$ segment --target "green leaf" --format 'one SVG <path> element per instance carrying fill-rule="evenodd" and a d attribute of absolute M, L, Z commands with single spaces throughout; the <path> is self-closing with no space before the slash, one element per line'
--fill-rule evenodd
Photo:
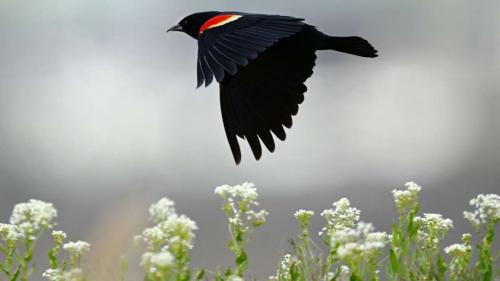
<path fill-rule="evenodd" d="M 206 270 L 203 269 L 199 270 L 196 274 L 195 280 L 202 280 L 205 275 L 205 271 Z"/>
<path fill-rule="evenodd" d="M 228 249 L 233 252 L 236 253 L 238 250 L 238 245 L 234 240 L 230 240 L 228 243 Z"/>
<path fill-rule="evenodd" d="M 397 273 L 399 273 L 399 269 L 398 264 L 399 264 L 398 259 L 393 248 L 392 247 L 389 251 L 390 269 L 390 270 L 394 277 Z"/>
<path fill-rule="evenodd" d="M 360 277 L 355 274 L 352 274 L 350 278 L 350 281 L 363 281 Z"/>
<path fill-rule="evenodd" d="M 295 281 L 299 279 L 299 274 L 298 269 L 296 264 L 295 263 L 291 266 L 290 271 L 290 276 L 292 281 Z"/>
<path fill-rule="evenodd" d="M 239 255 L 236 257 L 235 261 L 238 267 L 238 273 L 242 275 L 246 269 L 246 268 L 248 264 L 248 259 L 247 254 L 243 251 L 241 251 Z"/>
<path fill-rule="evenodd" d="M 57 269 L 57 254 L 54 248 L 50 250 L 49 249 L 48 255 L 50 263 L 51 269 Z"/>
<path fill-rule="evenodd" d="M 445 279 L 445 275 L 447 268 L 446 264 L 442 256 L 440 255 L 438 255 L 437 259 L 438 275 L 440 280 L 444 280 Z"/>

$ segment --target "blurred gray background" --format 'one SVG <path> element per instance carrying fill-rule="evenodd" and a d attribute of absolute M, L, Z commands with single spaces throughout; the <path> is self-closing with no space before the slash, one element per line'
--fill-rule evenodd
<path fill-rule="evenodd" d="M 450 234 L 449 243 L 456 241 L 464 231 L 472 231 L 461 216 L 471 198 L 479 193 L 500 193 L 500 23 L 500 1 L 370 1 L 297 1 L 293 0 L 255 1 L 64 0 L 38 1 L 0 0 L 0 221 L 7 221 L 14 204 L 32 198 L 53 202 L 59 211 L 59 227 L 67 231 L 72 239 L 89 240 L 93 245 L 93 272 L 104 280 L 112 280 L 118 265 L 118 255 L 127 254 L 133 265 L 138 260 L 130 237 L 146 226 L 147 206 L 164 195 L 176 201 L 179 210 L 198 222 L 199 228 L 194 252 L 194 264 L 202 266 L 229 265 L 232 257 L 226 248 L 225 219 L 219 210 L 219 200 L 212 194 L 215 186 L 251 181 L 259 188 L 262 207 L 270 211 L 269 223 L 256 233 L 250 245 L 250 270 L 261 278 L 272 274 L 280 254 L 297 230 L 291 213 L 301 208 L 321 211 L 343 196 L 349 197 L 354 205 L 363 210 L 362 220 L 374 222 L 379 230 L 388 230 L 394 213 L 390 191 L 411 179 L 424 186 L 421 196 L 424 211 L 441 213 L 454 220 L 456 229 Z M 219 107 L 218 86 L 195 90 L 197 42 L 182 34 L 166 34 L 165 30 L 187 14 L 205 10 L 233 10 L 299 16 L 329 35 L 358 35 L 367 39 L 379 50 L 380 58 L 368 59 L 331 52 L 319 53 L 314 75 L 307 83 L 309 90 L 285 142 L 279 143 L 274 154 L 266 153 L 257 163 L 244 142 L 242 165 L 235 166 L 225 137 Z M 319 231 L 321 219 L 316 217 L 314 229 Z"/>

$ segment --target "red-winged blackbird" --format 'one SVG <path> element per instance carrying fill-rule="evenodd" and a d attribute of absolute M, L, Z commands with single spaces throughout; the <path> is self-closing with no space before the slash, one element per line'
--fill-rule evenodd
<path fill-rule="evenodd" d="M 314 27 L 303 22 L 303 19 L 286 16 L 211 11 L 192 14 L 186 17 L 167 31 L 181 31 L 198 40 L 197 79 L 198 87 L 204 84 L 208 86 L 215 78 L 220 85 L 220 99 L 223 122 L 232 153 L 237 164 L 241 162 L 241 153 L 237 137 L 247 140 L 256 159 L 260 159 L 262 152 L 260 141 L 273 153 L 275 145 L 271 132 L 280 140 L 285 140 L 286 136 L 283 126 L 290 128 L 292 124 L 292 116 L 297 114 L 299 104 L 303 102 L 305 93 L 307 89 L 304 83 L 313 73 L 317 50 L 333 50 L 364 57 L 377 57 L 377 52 L 365 39 L 358 37 L 334 37 L 323 34 Z"/>

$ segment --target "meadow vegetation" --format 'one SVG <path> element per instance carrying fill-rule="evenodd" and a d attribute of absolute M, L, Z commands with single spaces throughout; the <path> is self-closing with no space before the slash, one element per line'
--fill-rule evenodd
<path fill-rule="evenodd" d="M 498 277 L 498 249 L 494 248 L 495 231 L 500 220 L 500 196 L 496 194 L 481 194 L 470 200 L 470 210 L 464 211 L 463 216 L 472 226 L 474 233 L 465 233 L 457 244 L 443 245 L 444 238 L 453 228 L 453 221 L 438 214 L 420 212 L 419 195 L 421 187 L 410 181 L 401 189 L 394 189 L 392 194 L 398 219 L 393 222 L 390 233 L 375 231 L 374 226 L 360 219 L 361 213 L 346 197 L 333 202 L 332 207 L 324 210 L 320 215 L 324 220 L 324 227 L 318 231 L 310 229 L 311 218 L 315 215 L 311 210 L 297 210 L 294 215 L 298 226 L 298 234 L 290 240 L 290 247 L 282 256 L 274 275 L 266 278 L 271 281 L 374 281 L 379 280 L 402 281 L 410 280 L 491 281 Z M 257 280 L 248 270 L 248 258 L 246 250 L 253 234 L 266 223 L 267 211 L 259 208 L 257 190 L 251 182 L 234 186 L 224 185 L 216 188 L 214 193 L 221 198 L 223 211 L 227 217 L 228 235 L 228 250 L 234 254 L 234 265 L 212 269 L 193 269 L 190 262 L 197 224 L 187 216 L 177 213 L 174 201 L 164 197 L 149 207 L 150 226 L 133 238 L 141 256 L 141 265 L 145 281 L 179 281 L 202 280 L 229 281 Z M 18 204 L 14 207 L 9 223 L 0 223 L 0 281 L 30 281 L 34 270 L 33 258 L 39 238 L 47 234 L 52 236 L 53 245 L 47 254 L 47 268 L 42 275 L 48 281 L 90 281 L 82 267 L 82 258 L 91 248 L 89 243 L 82 241 L 67 241 L 67 235 L 62 230 L 55 230 L 57 211 L 52 204 L 33 199 L 28 202 Z M 120 280 L 127 280 L 127 262 L 122 260 Z"/>

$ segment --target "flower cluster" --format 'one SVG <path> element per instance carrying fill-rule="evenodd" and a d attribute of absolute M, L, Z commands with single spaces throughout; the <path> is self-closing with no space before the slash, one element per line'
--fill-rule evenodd
<path fill-rule="evenodd" d="M 67 234 L 63 231 L 59 230 L 54 230 L 56 231 L 52 231 L 52 236 L 56 244 L 61 245 L 62 245 L 63 241 L 67 238 Z"/>
<path fill-rule="evenodd" d="M 418 229 L 417 240 L 421 246 L 428 250 L 438 251 L 439 247 L 439 242 L 445 237 L 449 229 L 453 228 L 453 224 L 452 220 L 447 218 L 443 218 L 441 214 L 424 213 L 424 217 L 415 217 L 414 222 L 418 225 Z"/>
<path fill-rule="evenodd" d="M 78 241 L 74 242 L 69 242 L 62 245 L 63 249 L 67 252 L 68 252 L 69 258 L 69 264 L 71 269 L 80 269 L 81 265 L 81 261 L 82 255 L 90 251 L 90 246 L 91 246 L 88 242 L 82 241 Z M 62 238 L 62 235 L 56 234 L 54 237 L 57 248 L 58 239 Z"/>
<path fill-rule="evenodd" d="M 250 210 L 246 212 L 247 217 L 247 221 L 249 221 L 251 222 L 253 227 L 256 228 L 264 224 L 265 224 L 267 216 L 269 213 L 265 210 L 261 210 L 257 211 L 257 212 L 253 210 Z"/>
<path fill-rule="evenodd" d="M 234 198 L 239 197 L 244 204 L 255 204 L 258 202 L 256 201 L 258 194 L 254 184 L 252 183 L 246 182 L 239 185 L 232 186 L 228 185 L 224 185 L 216 187 L 214 192 L 224 198 L 232 197 Z"/>
<path fill-rule="evenodd" d="M 81 269 L 73 269 L 68 271 L 64 271 L 60 269 L 47 269 L 42 275 L 42 276 L 50 281 L 81 281 L 85 280 L 83 272 Z"/>
<path fill-rule="evenodd" d="M 473 211 L 464 212 L 464 217 L 472 224 L 478 235 L 473 241 L 471 234 L 463 234 L 461 243 L 452 244 L 441 250 L 441 243 L 453 225 L 453 221 L 439 214 L 425 213 L 419 216 L 418 194 L 421 187 L 410 181 L 404 190 L 392 190 L 398 213 L 398 221 L 393 223 L 391 236 L 384 232 L 375 232 L 372 224 L 360 221 L 360 211 L 351 205 L 348 199 L 343 198 L 333 203 L 333 207 L 322 212 L 326 225 L 320 232 L 327 247 L 327 253 L 322 253 L 323 247 L 318 247 L 308 233 L 314 211 L 300 209 L 293 214 L 303 232 L 290 241 L 291 249 L 280 260 L 275 276 L 268 277 L 272 281 L 302 281 L 307 280 L 320 281 L 437 280 L 461 281 L 466 280 L 494 280 L 498 267 L 497 262 L 498 252 L 495 247 L 497 225 L 500 221 L 500 196 L 495 194 L 479 195 L 470 201 Z M 197 224 L 187 216 L 177 214 L 174 202 L 165 197 L 149 207 L 149 218 L 153 225 L 134 238 L 138 244 L 145 243 L 147 247 L 141 258 L 141 265 L 145 270 L 145 281 L 175 280 L 179 281 L 208 280 L 204 273 L 213 274 L 213 281 L 245 281 L 248 258 L 245 248 L 252 232 L 266 222 L 267 210 L 256 210 L 258 194 L 254 185 L 249 182 L 234 186 L 224 185 L 214 190 L 223 200 L 222 209 L 228 217 L 230 237 L 228 247 L 235 255 L 236 268 L 229 267 L 223 271 L 200 270 L 195 274 L 191 274 L 189 250 L 192 250 Z M 41 234 L 54 226 L 57 212 L 52 204 L 36 200 L 15 205 L 9 224 L 0 223 L 0 270 L 0 280 L 29 281 L 34 271 L 31 258 L 40 254 L 34 252 Z M 41 275 L 49 281 L 87 281 L 80 263 L 83 254 L 90 251 L 90 244 L 84 241 L 66 242 L 67 234 L 60 230 L 53 230 L 52 235 L 54 244 L 48 253 L 50 267 Z M 120 266 L 121 271 L 120 280 L 126 280 L 127 265 L 124 257 Z M 385 259 L 379 259 L 390 240 L 391 246 Z M 68 258 L 60 258 L 61 249 L 67 252 Z M 388 275 L 379 278 L 380 271 Z M 447 257 L 441 255 L 443 250 Z"/>
<path fill-rule="evenodd" d="M 309 210 L 305 210 L 301 209 L 301 210 L 295 212 L 294 215 L 295 219 L 298 221 L 301 228 L 301 229 L 305 230 L 310 223 L 310 221 L 314 214 L 314 212 Z"/>
<path fill-rule="evenodd" d="M 144 230 L 141 236 L 143 240 L 147 243 L 148 250 L 153 251 L 159 251 L 163 246 L 167 246 L 167 248 L 178 247 L 189 249 L 193 248 L 193 241 L 195 237 L 194 231 L 197 229 L 196 223 L 185 215 L 172 214 L 168 219 L 154 226 Z"/>
<path fill-rule="evenodd" d="M 242 184 L 233 186 L 227 185 L 223 185 L 215 188 L 215 194 L 217 194 L 224 200 L 223 209 L 228 217 L 230 223 L 235 226 L 237 225 L 248 230 L 247 222 L 255 228 L 262 225 L 266 222 L 266 218 L 269 213 L 265 210 L 256 211 L 251 209 L 251 206 L 258 206 L 257 197 L 258 199 L 258 194 L 254 184 L 246 182 Z"/>
<path fill-rule="evenodd" d="M 247 237 L 250 231 L 254 230 L 265 224 L 268 213 L 266 210 L 255 210 L 251 207 L 259 205 L 257 201 L 258 195 L 257 191 L 253 183 L 245 182 L 245 183 L 233 186 L 227 185 L 223 185 L 215 188 L 215 194 L 219 195 L 223 200 L 222 209 L 228 218 L 230 235 L 229 248 L 235 255 L 236 270 L 235 273 L 236 276 L 242 277 L 247 267 L 248 262 L 245 250 L 245 246 L 248 241 Z"/>
<path fill-rule="evenodd" d="M 476 208 L 473 212 L 464 211 L 464 217 L 472 224 L 475 229 L 477 229 L 482 225 L 495 224 L 500 221 L 500 196 L 496 194 L 479 194 L 477 197 L 470 200 L 470 205 Z"/>
<path fill-rule="evenodd" d="M 329 256 L 326 260 L 330 265 L 340 261 L 342 266 L 338 267 L 334 272 L 338 279 L 336 280 L 349 280 L 351 277 L 355 279 L 376 274 L 375 266 L 377 261 L 389 239 L 388 235 L 384 232 L 375 232 L 372 224 L 360 222 L 360 210 L 351 206 L 350 202 L 347 198 L 343 198 L 333 203 L 333 209 L 324 210 L 321 215 L 326 219 L 326 226 L 321 230 L 320 235 L 326 234 L 326 242 L 330 247 Z"/>
<path fill-rule="evenodd" d="M 453 244 L 445 248 L 444 250 L 452 259 L 449 265 L 450 276 L 450 280 L 460 280 L 465 277 L 469 275 L 468 269 L 468 265 L 470 261 L 472 253 L 472 249 L 471 244 L 472 236 L 469 234 L 462 234 L 462 243 Z"/>
<path fill-rule="evenodd" d="M 148 273 L 156 276 L 159 278 L 161 278 L 168 275 L 168 273 L 175 264 L 175 258 L 170 252 L 166 251 L 162 251 L 155 253 L 151 252 L 147 252 L 142 255 L 141 262 L 141 266 L 149 271 Z"/>
<path fill-rule="evenodd" d="M 52 203 L 48 203 L 38 200 L 31 199 L 27 202 L 16 204 L 10 217 L 10 224 L 0 223 L 0 243 L 0 254 L 5 254 L 5 262 L 0 261 L 0 272 L 6 275 L 9 280 L 15 280 L 19 277 L 22 280 L 26 280 L 31 276 L 33 269 L 31 264 L 38 239 L 44 231 L 50 229 L 56 224 L 55 219 L 57 216 L 57 212 Z"/>
<path fill-rule="evenodd" d="M 471 251 L 471 247 L 468 245 L 457 243 L 449 246 L 444 249 L 445 253 L 446 253 L 453 256 L 459 256 L 464 255 L 468 252 Z"/>
<path fill-rule="evenodd" d="M 405 212 L 406 209 L 413 208 L 418 204 L 418 194 L 422 187 L 413 182 L 407 182 L 405 185 L 406 189 L 402 190 L 394 189 L 392 192 L 397 209 L 400 214 Z"/>
<path fill-rule="evenodd" d="M 173 271 L 175 271 L 179 274 L 189 274 L 188 264 L 189 260 L 188 251 L 192 249 L 195 236 L 194 232 L 197 228 L 196 223 L 185 215 L 177 215 L 175 208 L 175 203 L 167 198 L 161 198 L 158 202 L 151 205 L 149 209 L 150 219 L 155 225 L 144 230 L 141 235 L 136 236 L 136 240 L 143 240 L 147 246 L 147 251 L 142 255 L 141 264 L 146 272 L 147 280 L 162 280 L 167 279 Z M 174 270 L 174 266 L 179 267 Z"/>
<path fill-rule="evenodd" d="M 67 251 L 70 255 L 74 254 L 75 255 L 81 255 L 89 251 L 90 251 L 90 244 L 84 241 L 77 241 L 75 242 L 69 242 L 63 245 L 63 249 Z"/>
<path fill-rule="evenodd" d="M 333 209 L 328 209 L 324 210 L 321 214 L 325 219 L 327 224 L 319 233 L 320 236 L 326 233 L 327 236 L 330 237 L 337 231 L 348 229 L 355 227 L 359 220 L 361 211 L 355 207 L 351 207 L 350 202 L 347 198 L 341 198 L 341 199 L 333 203 Z"/>
<path fill-rule="evenodd" d="M 340 259 L 348 261 L 354 261 L 358 262 L 363 258 L 368 259 L 377 257 L 388 242 L 388 235 L 384 232 L 373 232 L 374 228 L 372 224 L 360 222 L 356 227 L 337 231 L 332 234 L 331 239 L 331 245 L 337 247 L 337 254 Z"/>
<path fill-rule="evenodd" d="M 10 223 L 19 227 L 23 233 L 26 239 L 35 240 L 37 237 L 43 230 L 52 228 L 55 223 L 54 221 L 57 216 L 57 212 L 52 203 L 47 203 L 39 200 L 31 199 L 29 202 L 16 204 L 10 218 Z"/>
<path fill-rule="evenodd" d="M 149 209 L 150 220 L 154 222 L 155 223 L 159 223 L 167 220 L 170 216 L 176 212 L 175 209 L 175 202 L 165 197 L 160 199 L 157 203 L 151 205 Z"/>
<path fill-rule="evenodd" d="M 7 245 L 11 245 L 15 244 L 18 240 L 23 239 L 24 235 L 22 231 L 17 226 L 10 224 L 6 224 L 0 223 L 0 239 L 6 243 Z"/>
<path fill-rule="evenodd" d="M 350 280 L 351 275 L 351 271 L 349 267 L 344 265 L 341 265 L 339 269 L 339 281 L 346 281 Z M 331 279 L 332 278 L 328 279 L 331 280 Z"/>
<path fill-rule="evenodd" d="M 296 269 L 299 264 L 300 264 L 300 260 L 295 256 L 293 256 L 290 254 L 285 254 L 282 259 L 279 266 L 275 276 L 271 276 L 270 275 L 269 280 L 273 281 L 276 280 L 293 280 L 292 272 L 297 271 Z"/>
<path fill-rule="evenodd" d="M 160 227 L 166 235 L 169 248 L 175 252 L 178 251 L 174 248 L 192 249 L 193 245 L 193 241 L 195 236 L 194 231 L 197 230 L 197 226 L 195 222 L 186 216 L 182 215 L 172 214 L 168 219 L 161 223 Z"/>

